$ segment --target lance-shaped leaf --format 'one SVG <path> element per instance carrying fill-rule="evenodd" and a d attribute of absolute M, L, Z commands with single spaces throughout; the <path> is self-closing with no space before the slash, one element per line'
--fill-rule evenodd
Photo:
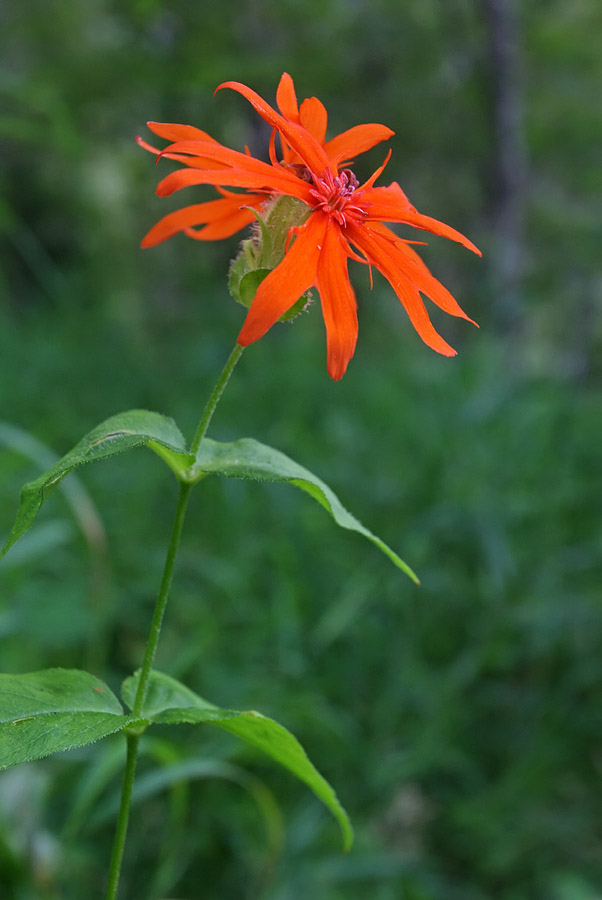
<path fill-rule="evenodd" d="M 132 410 L 111 417 L 88 433 L 76 446 L 40 477 L 24 486 L 21 492 L 20 504 L 15 522 L 2 550 L 1 557 L 30 528 L 40 508 L 51 492 L 69 472 L 81 465 L 117 454 L 142 445 L 149 445 L 172 469 L 179 479 L 194 460 L 187 450 L 184 438 L 173 420 L 157 413 L 143 410 Z"/>
<path fill-rule="evenodd" d="M 119 700 L 103 682 L 87 672 L 59 668 L 19 675 L 0 675 L 0 769 L 21 764 L 61 751 L 69 750 L 95 742 L 128 726 L 147 725 L 146 720 L 125 714 Z"/>
<path fill-rule="evenodd" d="M 205 724 L 217 727 L 242 739 L 269 756 L 305 783 L 326 806 L 338 822 L 342 832 L 345 849 L 349 848 L 353 838 L 353 832 L 347 815 L 331 786 L 320 774 L 310 761 L 302 746 L 292 734 L 280 724 L 256 711 L 243 711 L 220 708 L 208 702 L 168 675 L 153 670 L 141 715 L 155 724 Z M 137 688 L 139 672 L 124 681 L 122 695 L 125 703 L 132 709 Z"/>
<path fill-rule="evenodd" d="M 411 568 L 384 542 L 365 527 L 350 513 L 343 506 L 333 491 L 318 477 L 279 451 L 252 439 L 243 439 L 229 443 L 221 443 L 205 438 L 200 447 L 194 467 L 199 477 L 216 474 L 228 477 L 273 482 L 286 482 L 303 490 L 320 503 L 331 515 L 340 527 L 357 532 L 371 541 L 417 584 L 419 580 Z"/>

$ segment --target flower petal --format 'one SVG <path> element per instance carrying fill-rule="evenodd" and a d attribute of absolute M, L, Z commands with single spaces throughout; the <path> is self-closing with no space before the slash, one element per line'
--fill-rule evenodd
<path fill-rule="evenodd" d="M 256 173 L 234 168 L 224 168 L 211 170 L 184 168 L 171 173 L 158 184 L 156 191 L 158 196 L 169 196 L 176 191 L 188 186 L 203 184 L 222 185 L 233 187 L 240 187 L 274 193 L 284 194 L 295 197 L 309 204 L 311 197 L 309 192 L 310 185 L 295 178 L 291 181 L 286 179 L 285 175 L 277 177 L 274 170 L 274 175 Z"/>
<path fill-rule="evenodd" d="M 237 91 L 247 99 L 266 122 L 277 129 L 308 167 L 312 171 L 319 174 L 331 167 L 329 158 L 324 149 L 312 135 L 302 126 L 286 119 L 280 115 L 255 92 L 243 84 L 236 82 L 224 82 L 216 90 L 227 88 Z"/>
<path fill-rule="evenodd" d="M 274 171 L 274 166 L 245 153 L 234 150 L 216 142 L 212 142 L 193 140 L 183 140 L 172 143 L 164 149 L 163 154 L 174 153 L 187 155 L 221 163 L 230 166 L 243 168 L 258 172 L 270 172 Z"/>
<path fill-rule="evenodd" d="M 397 182 L 392 182 L 389 186 L 366 189 L 362 194 L 362 202 L 371 218 L 377 219 L 379 216 L 373 212 L 374 207 L 385 212 L 404 214 L 409 211 L 415 213 L 417 212 L 416 208 L 412 205 L 405 193 Z M 391 220 L 391 215 L 387 217 Z"/>
<path fill-rule="evenodd" d="M 255 215 L 251 209 L 243 209 L 243 206 L 260 205 L 265 199 L 262 195 L 232 194 L 230 196 L 200 204 L 192 205 L 168 214 L 153 226 L 142 241 L 141 246 L 145 248 L 157 245 L 180 231 L 186 231 L 193 226 L 205 225 L 201 232 L 195 232 L 191 235 L 198 239 L 209 240 L 218 239 L 232 235 L 255 219 Z"/>
<path fill-rule="evenodd" d="M 327 366 L 330 376 L 336 381 L 342 377 L 354 352 L 358 335 L 357 307 L 355 295 L 348 276 L 346 242 L 337 223 L 331 217 L 318 263 L 317 276 L 317 283 L 327 335 Z"/>
<path fill-rule="evenodd" d="M 423 302 L 417 289 L 405 275 L 390 253 L 390 243 L 378 235 L 371 232 L 368 227 L 357 227 L 351 224 L 347 229 L 349 239 L 359 247 L 371 263 L 387 278 L 403 305 L 415 329 L 426 344 L 443 355 L 448 356 L 456 355 L 456 351 L 438 334 L 431 322 Z"/>
<path fill-rule="evenodd" d="M 317 98 L 313 97 L 303 101 L 300 108 L 299 119 L 302 126 L 323 146 L 324 143 L 327 125 L 327 111 L 321 102 Z M 285 139 L 281 136 L 282 154 L 283 162 L 289 165 L 305 165 L 304 161 L 295 150 L 292 149 Z"/>
<path fill-rule="evenodd" d="M 196 140 L 213 142 L 218 143 L 209 134 L 191 125 L 187 125 L 168 123 L 161 123 L 150 121 L 146 123 L 151 131 L 161 137 L 173 142 L 185 140 Z"/>
<path fill-rule="evenodd" d="M 316 283 L 318 262 L 329 217 L 320 213 L 314 213 L 300 230 L 296 239 L 280 263 L 260 284 L 237 340 L 242 346 L 246 346 L 262 337 L 279 318 L 298 301 L 303 294 Z"/>
<path fill-rule="evenodd" d="M 283 116 L 291 121 L 299 123 L 299 110 L 293 80 L 289 74 L 285 72 L 281 78 L 278 87 L 276 97 L 278 107 Z"/>
<path fill-rule="evenodd" d="M 194 163 L 197 158 L 201 159 L 202 163 L 198 168 L 207 169 L 216 169 L 225 166 L 237 171 L 245 170 L 251 173 L 257 173 L 263 177 L 266 184 L 277 183 L 282 187 L 290 188 L 292 192 L 299 189 L 299 185 L 303 186 L 304 182 L 288 169 L 279 165 L 270 164 L 255 158 L 248 154 L 233 150 L 216 142 L 212 143 L 197 141 L 181 141 L 167 146 L 161 155 L 177 155 L 180 159 L 183 154 L 188 154 L 191 160 L 185 164 L 191 167 L 195 167 Z M 308 193 L 304 189 L 304 196 Z"/>
<path fill-rule="evenodd" d="M 252 210 L 246 209 L 240 209 L 237 211 L 233 211 L 225 217 L 206 224 L 202 229 L 198 230 L 192 227 L 185 228 L 184 232 L 186 236 L 196 240 L 205 241 L 220 240 L 231 236 L 246 227 L 254 221 L 256 221 L 256 215 Z"/>
<path fill-rule="evenodd" d="M 325 144 L 325 150 L 329 157 L 336 163 L 350 159 L 370 149 L 377 144 L 392 137 L 395 132 L 383 125 L 377 124 L 363 124 L 351 128 L 333 138 Z"/>
<path fill-rule="evenodd" d="M 151 145 L 138 136 L 136 140 L 139 146 L 155 155 L 155 157 L 172 159 L 183 163 L 188 166 L 198 168 L 209 168 L 222 167 L 222 165 L 211 160 L 205 160 L 180 154 L 170 153 L 165 150 L 160 150 Z"/>
<path fill-rule="evenodd" d="M 326 109 L 319 99 L 314 96 L 303 101 L 300 108 L 300 122 L 314 137 L 322 145 L 325 139 L 328 118 Z"/>
<path fill-rule="evenodd" d="M 368 189 L 362 193 L 361 202 L 363 208 L 368 215 L 369 220 L 400 222 L 458 242 L 481 257 L 481 252 L 470 240 L 457 230 L 433 218 L 421 214 L 413 207 L 407 205 L 409 201 L 397 183 L 392 183 L 391 186 Z"/>
<path fill-rule="evenodd" d="M 414 285 L 418 290 L 426 295 L 438 306 L 448 314 L 465 319 L 478 327 L 477 323 L 472 320 L 461 308 L 450 292 L 432 274 L 420 256 L 405 242 L 386 226 L 375 223 L 371 223 L 369 227 L 371 232 L 380 236 L 385 242 L 392 260 Z"/>

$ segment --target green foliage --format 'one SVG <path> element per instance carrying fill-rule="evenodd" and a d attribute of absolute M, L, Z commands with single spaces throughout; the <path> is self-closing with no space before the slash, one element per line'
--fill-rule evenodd
<path fill-rule="evenodd" d="M 270 757 L 292 773 L 309 787 L 331 812 L 340 825 L 345 848 L 350 849 L 353 834 L 349 820 L 331 787 L 313 766 L 302 747 L 292 734 L 276 722 L 255 711 L 244 711 L 221 709 L 205 700 L 171 677 L 153 670 L 149 683 L 149 689 L 142 711 L 143 716 L 156 724 L 205 724 L 212 725 L 240 738 Z M 131 709 L 133 705 L 138 681 L 137 677 L 131 677 L 124 682 L 122 690 L 124 699 Z"/>
<path fill-rule="evenodd" d="M 51 492 L 67 474 L 77 467 L 96 460 L 103 459 L 139 446 L 148 445 L 157 452 L 178 475 L 191 463 L 192 458 L 186 449 L 184 439 L 173 420 L 152 412 L 141 410 L 131 410 L 113 416 L 92 430 L 67 454 L 36 480 L 25 485 L 21 493 L 20 504 L 15 522 L 0 555 L 4 555 L 13 544 L 31 527 L 39 510 Z"/>
<path fill-rule="evenodd" d="M 31 527 L 41 507 L 51 492 L 67 474 L 77 467 L 95 460 L 106 458 L 143 445 L 149 446 L 166 462 L 180 480 L 193 483 L 211 474 L 261 481 L 290 483 L 308 493 L 326 509 L 340 527 L 357 532 L 370 540 L 402 570 L 418 584 L 417 576 L 396 553 L 367 529 L 344 508 L 332 490 L 314 475 L 280 452 L 251 439 L 243 439 L 227 445 L 205 438 L 195 459 L 187 449 L 184 438 L 172 419 L 144 410 L 132 410 L 113 416 L 89 432 L 77 445 L 40 477 L 24 486 L 16 519 L 2 550 L 2 556 Z"/>
<path fill-rule="evenodd" d="M 196 458 L 196 466 L 204 474 L 219 474 L 229 477 L 272 482 L 283 482 L 291 484 L 306 492 L 325 508 L 340 527 L 357 532 L 372 542 L 414 581 L 418 583 L 416 575 L 400 557 L 345 509 L 331 489 L 313 474 L 283 454 L 252 439 L 243 439 L 227 444 L 205 439 Z"/>
<path fill-rule="evenodd" d="M 436 322 L 460 353 L 454 361 L 440 360 L 419 344 L 389 288 L 350 262 L 359 302 L 360 334 L 357 353 L 343 381 L 333 386 L 324 373 L 323 324 L 312 311 L 247 350 L 216 417 L 212 435 L 228 442 L 250 433 L 304 461 L 417 566 L 424 586 L 417 592 L 296 492 L 225 478 L 206 479 L 192 505 L 159 665 L 224 706 L 258 707 L 291 727 L 341 792 L 357 826 L 353 853 L 342 858 L 326 815 L 296 780 L 269 770 L 288 826 L 281 861 L 259 874 L 266 838 L 244 792 L 205 778 L 142 798 L 123 892 L 129 900 L 197 896 L 202 883 L 224 900 L 291 900 L 313 896 L 333 900 L 505 900 L 594 898 L 602 892 L 600 793 L 601 525 L 602 307 L 597 303 L 600 261 L 600 2 L 520 4 L 524 138 L 529 161 L 522 306 L 509 336 L 499 328 L 505 302 L 493 292 L 491 61 L 482 4 L 420 0 L 365 0 L 349 5 L 322 0 L 243 3 L 225 13 L 221 4 L 127 0 L 118 4 L 32 1 L 5 5 L 2 17 L 0 228 L 0 389 L 3 416 L 58 450 L 74 445 L 86 424 L 131 407 L 168 410 L 189 434 L 245 312 L 227 298 L 225 274 L 238 242 L 201 243 L 178 237 L 144 254 L 136 248 L 147 228 L 169 209 L 210 196 L 190 189 L 173 203 L 153 197 L 157 170 L 132 139 L 148 119 L 194 123 L 237 149 L 266 146 L 256 118 L 242 98 L 212 91 L 223 79 L 241 79 L 272 100 L 279 73 L 290 70 L 301 98 L 316 94 L 329 106 L 329 137 L 359 121 L 380 121 L 397 130 L 384 181 L 397 179 L 418 208 L 462 229 L 486 252 L 481 262 L 436 238 L 419 251 L 482 328 L 466 335 L 450 320 Z M 65 665 L 104 673 L 113 685 L 140 664 L 140 636 L 156 586 L 173 500 L 165 473 L 148 452 L 80 470 L 107 530 L 111 562 L 102 581 L 59 495 L 0 565 L 0 634 L 3 670 L 15 672 Z M 59 832 L 88 775 L 117 740 L 86 748 L 2 773 L 0 788 L 0 894 L 4 900 L 98 897 L 110 848 L 111 830 L 89 819 L 65 837 Z M 7 534 L 20 486 L 52 463 L 29 464 L 18 451 L 0 452 L 0 530 Z M 204 728 L 203 758 L 258 772 L 243 743 Z M 199 730 L 173 726 L 172 765 L 192 765 L 199 752 Z M 153 889 L 148 873 L 159 863 L 171 876 L 171 887 Z M 364 178 L 383 160 L 380 147 L 356 163 Z M 109 778 L 100 799 L 116 803 L 118 780 Z"/>
<path fill-rule="evenodd" d="M 141 717 L 127 716 L 117 698 L 103 682 L 88 673 L 75 670 L 53 669 L 34 673 L 17 675 L 0 675 L 0 769 L 18 765 L 59 752 L 85 746 L 124 729 L 157 724 L 209 724 L 242 739 L 287 769 L 308 786 L 331 812 L 340 825 L 345 848 L 349 849 L 353 836 L 351 825 L 332 788 L 311 763 L 302 747 L 292 734 L 276 722 L 256 711 L 222 709 L 207 701 L 170 676 L 153 670 Z M 138 675 L 125 679 L 122 690 L 125 703 L 132 709 L 138 683 Z"/>
<path fill-rule="evenodd" d="M 138 725 L 144 722 L 125 714 L 118 700 L 104 683 L 86 672 L 62 669 L 53 669 L 22 675 L 0 675 L 0 769 L 39 759 L 50 754 L 87 745 L 123 729 L 128 725 Z"/>

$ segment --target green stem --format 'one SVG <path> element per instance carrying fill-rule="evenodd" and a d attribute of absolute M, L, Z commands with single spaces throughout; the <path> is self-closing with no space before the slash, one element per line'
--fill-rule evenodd
<path fill-rule="evenodd" d="M 122 861 L 124 852 L 134 780 L 140 735 L 127 734 L 127 755 L 122 788 L 121 799 L 109 869 L 108 881 L 106 895 L 106 900 L 115 900 L 117 893 Z"/>
<path fill-rule="evenodd" d="M 132 713 L 135 718 L 141 717 L 170 590 L 176 558 L 182 533 L 192 483 L 181 482 L 177 507 L 165 561 L 163 573 L 140 672 Z M 118 818 L 109 870 L 105 900 L 116 900 L 125 845 L 139 744 L 141 733 L 126 732 L 127 753 Z M 237 344 L 230 355 L 205 407 L 191 446 L 191 452 L 196 456 L 221 396 L 244 348 Z"/>
<path fill-rule="evenodd" d="M 180 489 L 177 508 L 165 562 L 163 574 L 146 645 L 144 657 L 139 676 L 137 689 L 131 715 L 135 717 L 140 717 L 145 700 L 151 671 L 159 640 L 165 610 L 167 603 L 178 549 L 183 528 L 189 496 L 192 485 L 187 483 L 180 483 Z"/>
<path fill-rule="evenodd" d="M 244 349 L 241 345 L 236 344 L 230 355 L 207 403 L 190 447 L 190 452 L 196 457 L 217 405 L 234 369 Z"/>
<path fill-rule="evenodd" d="M 163 574 L 147 642 L 132 712 L 133 717 L 140 717 L 145 698 L 153 662 L 159 640 L 162 622 L 169 594 L 177 552 L 182 532 L 191 484 L 181 483 L 178 503 L 164 567 Z M 141 733 L 126 732 L 127 754 L 121 795 L 120 808 L 117 822 L 109 871 L 105 900 L 115 900 L 117 893 L 125 845 L 138 750 Z"/>

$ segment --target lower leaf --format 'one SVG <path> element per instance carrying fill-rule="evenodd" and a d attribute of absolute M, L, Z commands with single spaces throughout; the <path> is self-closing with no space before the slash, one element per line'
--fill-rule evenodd
<path fill-rule="evenodd" d="M 83 671 L 57 668 L 23 675 L 0 675 L 0 770 L 41 758 L 54 753 L 81 747 L 99 740 L 128 726 L 140 726 L 148 724 L 147 720 L 125 714 L 119 701 L 104 682 Z"/>
<path fill-rule="evenodd" d="M 342 832 L 345 849 L 349 849 L 353 839 L 353 831 L 347 814 L 341 805 L 333 789 L 313 765 L 302 746 L 292 734 L 280 724 L 256 711 L 245 711 L 222 709 L 208 702 L 168 675 L 153 670 L 150 677 L 149 687 L 142 713 L 147 719 L 156 724 L 208 724 L 228 732 L 244 740 L 272 758 L 306 784 L 330 811 L 338 822 Z M 122 689 L 123 701 L 132 708 L 139 678 L 137 673 L 124 681 Z"/>

